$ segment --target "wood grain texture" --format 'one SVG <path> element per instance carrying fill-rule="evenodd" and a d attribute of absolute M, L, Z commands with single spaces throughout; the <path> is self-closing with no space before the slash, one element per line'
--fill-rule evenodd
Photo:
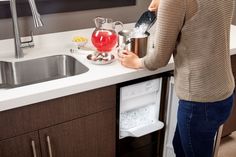
<path fill-rule="evenodd" d="M 46 141 L 46 137 L 49 136 L 51 141 L 52 155 L 54 157 L 111 157 L 115 157 L 115 115 L 115 108 L 101 112 L 75 120 L 48 128 L 40 131 L 40 137 L 42 152 L 42 156 L 48 157 L 48 149 Z"/>
<path fill-rule="evenodd" d="M 1 140 L 15 136 L 54 125 L 68 121 L 94 113 L 98 112 L 115 107 L 116 103 L 116 86 L 110 86 L 85 92 L 51 100 L 19 108 L 10 110 L 8 111 L 0 112 L 0 129 L 1 127 L 0 136 L 0 140 Z"/>
<path fill-rule="evenodd" d="M 41 157 L 39 141 L 38 134 L 38 132 L 34 132 L 30 133 L 20 136 L 8 139 L 0 142 L 0 157 L 33 157 L 33 152 L 31 144 L 32 139 L 35 143 L 36 153 L 37 157 Z"/>

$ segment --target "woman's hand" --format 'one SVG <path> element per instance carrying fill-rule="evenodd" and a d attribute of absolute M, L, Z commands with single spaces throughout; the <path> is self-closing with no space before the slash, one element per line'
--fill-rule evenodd
<path fill-rule="evenodd" d="M 149 11 L 153 11 L 156 12 L 158 8 L 160 1 L 161 0 L 152 0 L 152 1 L 149 6 L 148 9 Z"/>
<path fill-rule="evenodd" d="M 132 52 L 126 51 L 124 51 L 117 56 L 120 58 L 118 58 L 122 65 L 126 67 L 131 68 L 137 69 L 142 68 L 142 65 L 141 60 L 137 55 Z"/>

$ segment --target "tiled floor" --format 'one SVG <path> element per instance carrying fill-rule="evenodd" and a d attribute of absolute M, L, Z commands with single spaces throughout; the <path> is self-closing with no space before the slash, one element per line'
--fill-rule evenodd
<path fill-rule="evenodd" d="M 231 135 L 226 137 L 221 140 L 221 143 L 219 148 L 218 157 L 236 157 L 236 132 L 233 132 Z"/>

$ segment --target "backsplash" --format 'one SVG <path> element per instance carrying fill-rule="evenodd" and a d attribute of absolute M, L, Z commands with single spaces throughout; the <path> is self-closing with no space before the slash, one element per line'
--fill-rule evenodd
<path fill-rule="evenodd" d="M 147 10 L 149 4 L 151 0 L 136 0 L 136 6 L 121 7 L 113 8 L 101 9 L 89 10 L 73 12 L 53 14 L 45 15 L 41 15 L 45 26 L 34 30 L 33 24 L 32 17 L 19 17 L 19 21 L 21 36 L 25 36 L 29 35 L 31 30 L 33 29 L 35 34 L 42 34 L 65 31 L 74 30 L 85 28 L 90 28 L 94 26 L 93 18 L 97 16 L 109 17 L 115 20 L 121 21 L 125 23 L 135 22 L 144 11 Z M 13 37 L 12 20 L 10 19 L 0 19 L 0 39 L 7 39 Z M 236 25 L 236 9 L 235 7 L 234 15 L 233 24 Z"/>
<path fill-rule="evenodd" d="M 36 4 L 38 10 L 40 14 L 44 14 L 59 13 L 77 11 L 88 10 L 97 9 L 108 8 L 117 7 L 128 6 L 132 6 L 136 4 L 136 0 L 120 0 L 116 1 L 108 0 L 103 1 L 99 0 L 89 0 L 83 1 L 73 0 L 67 1 L 69 0 L 33 0 Z M 31 11 L 30 6 L 28 0 L 16 0 L 17 15 L 20 17 L 25 16 L 30 16 L 32 15 Z M 10 18 L 11 16 L 11 12 L 9 8 L 11 3 L 3 1 L 5 2 L 0 1 L 0 18 Z"/>
<path fill-rule="evenodd" d="M 49 33 L 58 32 L 88 28 L 95 27 L 94 24 L 93 19 L 98 16 L 109 17 L 116 21 L 121 21 L 125 23 L 135 22 L 144 11 L 146 11 L 151 0 L 137 0 L 135 6 L 129 6 L 112 8 L 88 10 L 72 12 L 64 13 L 41 15 L 44 25 L 45 26 L 37 29 L 34 29 L 32 17 L 19 17 L 19 24 L 21 36 L 28 36 L 33 28 L 34 34 L 44 34 Z M 7 39 L 13 37 L 12 19 L 0 19 L 0 39 Z"/>

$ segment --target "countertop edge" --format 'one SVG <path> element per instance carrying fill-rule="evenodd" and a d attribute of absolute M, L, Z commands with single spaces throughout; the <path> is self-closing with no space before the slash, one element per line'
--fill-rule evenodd
<path fill-rule="evenodd" d="M 87 91 L 124 82 L 143 77 L 159 74 L 169 71 L 174 69 L 174 64 L 175 63 L 171 62 L 166 66 L 155 71 L 141 70 L 132 70 L 127 68 L 123 68 L 121 65 L 115 64 L 102 69 L 102 67 L 98 68 L 95 66 L 84 62 L 86 64 L 93 68 L 90 73 L 83 75 L 83 74 L 79 77 L 73 77 L 60 79 L 27 86 L 19 87 L 14 89 L 6 90 L 1 90 L 0 95 L 0 112 L 20 107 L 57 98 L 70 95 Z M 236 54 L 236 26 L 232 26 L 231 41 L 231 55 Z M 100 76 L 97 78 L 92 78 L 98 75 L 96 74 L 103 71 L 108 72 L 118 70 L 118 74 L 114 73 L 107 74 L 104 76 Z M 78 31 L 70 31 L 68 37 L 66 38 L 70 39 L 72 34 L 78 33 L 79 29 Z M 63 36 L 68 32 L 63 32 L 61 33 L 54 33 L 60 36 L 59 37 L 63 38 Z M 9 42 L 9 40 L 0 41 L 3 45 Z M 51 38 L 52 34 L 47 35 L 42 35 Z M 87 32 L 89 30 L 84 28 L 83 32 Z M 36 38 L 36 41 L 42 42 L 43 41 Z M 77 56 L 83 64 L 83 58 L 82 59 Z M 4 47 L 12 46 L 12 43 Z M 88 77 L 90 79 L 87 81 Z M 10 50 L 6 50 L 9 52 Z M 108 68 L 109 70 L 105 69 Z"/>
<path fill-rule="evenodd" d="M 36 93 L 30 95 L 26 95 L 7 99 L 3 100 L 0 100 L 0 112 L 29 105 L 41 102 L 58 98 L 74 94 L 76 94 L 104 87 L 118 84 L 124 82 L 144 77 L 146 77 L 159 74 L 166 72 L 171 71 L 174 69 L 174 63 L 171 63 L 166 66 L 155 71 L 141 70 L 131 72 L 126 74 L 115 76 L 93 81 L 91 81 L 84 83 L 73 84 L 73 85 L 55 89 L 56 88 L 46 90 L 42 92 Z M 96 86 L 93 85 L 96 84 Z M 66 79 L 68 78 L 63 78 Z M 51 82 L 46 82 L 49 83 Z"/>

